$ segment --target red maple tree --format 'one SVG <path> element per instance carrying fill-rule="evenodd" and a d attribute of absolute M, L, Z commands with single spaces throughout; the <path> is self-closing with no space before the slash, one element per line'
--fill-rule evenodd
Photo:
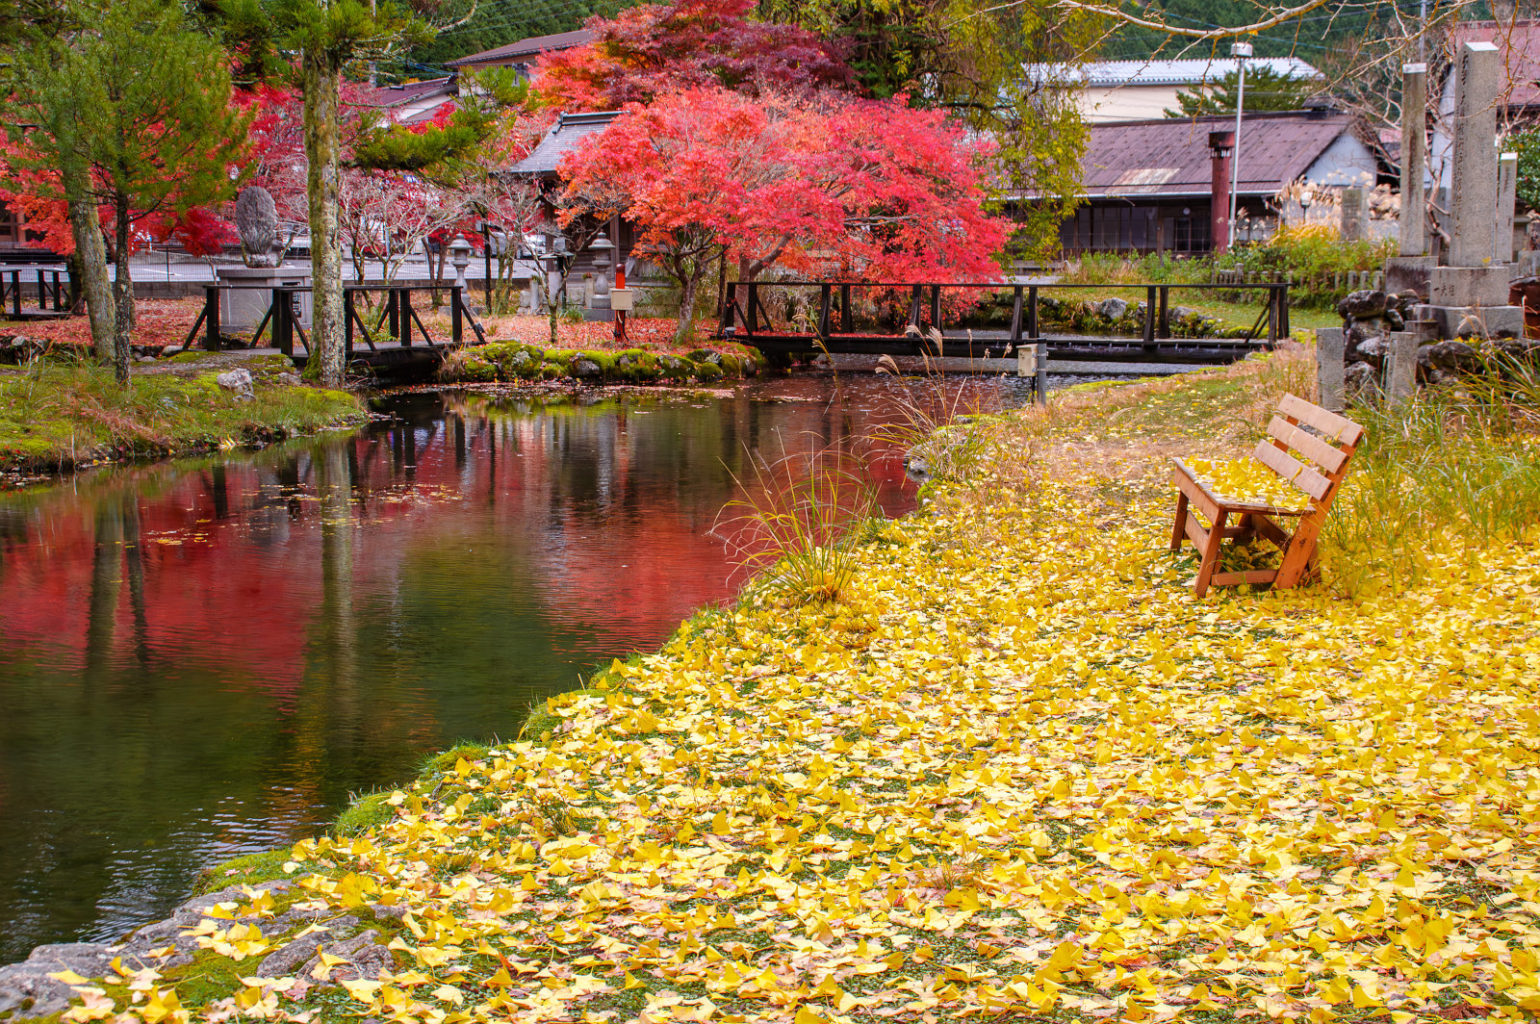
<path fill-rule="evenodd" d="M 586 46 L 542 54 L 534 70 L 536 101 L 544 106 L 567 111 L 617 110 L 629 102 L 648 102 L 660 95 L 683 89 L 717 87 L 753 94 L 766 90 L 784 91 L 853 86 L 855 78 L 834 45 L 800 27 L 749 20 L 754 0 L 678 0 L 668 5 L 644 4 L 622 11 L 613 18 L 591 17 L 586 26 L 596 38 Z"/>

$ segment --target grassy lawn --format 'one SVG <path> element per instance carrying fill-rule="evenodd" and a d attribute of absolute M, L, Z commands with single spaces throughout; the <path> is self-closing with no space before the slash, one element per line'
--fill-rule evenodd
<path fill-rule="evenodd" d="M 176 1012 L 208 1021 L 258 1006 L 268 1019 L 820 1022 L 1529 1019 L 1540 1007 L 1540 717 L 1534 712 L 1540 629 L 1532 612 L 1540 569 L 1540 457 L 1533 408 L 1482 412 L 1467 391 L 1364 417 L 1370 429 L 1323 549 L 1321 581 L 1296 591 L 1191 593 L 1196 557 L 1166 550 L 1174 501 L 1162 457 L 1176 453 L 1231 460 L 1257 438 L 1266 413 L 1286 390 L 1309 394 L 1309 354 L 1282 353 L 1194 376 L 1069 390 L 1046 409 L 972 420 L 917 443 L 948 448 L 951 475 L 930 486 L 922 513 L 862 529 L 831 602 L 760 577 L 735 607 L 698 614 L 661 651 L 612 666 L 585 689 L 551 700 L 526 740 L 442 758 L 418 784 L 376 801 L 377 826 L 295 845 L 280 898 L 241 900 L 198 941 L 208 949 Z M 290 936 L 252 929 L 294 903 L 324 917 L 396 905 L 409 915 L 383 932 L 395 961 L 387 973 L 327 987 L 320 978 L 260 978 L 257 963 Z M 1490 490 L 1440 504 L 1444 469 L 1477 473 Z M 178 973 L 137 980 L 151 1006 L 173 1005 Z M 128 1008 L 127 979 L 117 979 L 88 1014 Z"/>
<path fill-rule="evenodd" d="M 292 363 L 281 357 L 253 357 L 238 353 L 216 355 L 190 353 L 166 362 L 134 365 L 131 387 L 119 387 L 108 370 L 86 363 L 44 361 L 23 367 L 0 367 L 0 465 L 14 471 L 40 471 L 126 457 L 172 454 L 270 441 L 286 436 L 363 422 L 366 413 L 356 396 L 294 383 Z M 219 373 L 242 366 L 252 373 L 255 396 L 245 401 L 215 383 Z"/>

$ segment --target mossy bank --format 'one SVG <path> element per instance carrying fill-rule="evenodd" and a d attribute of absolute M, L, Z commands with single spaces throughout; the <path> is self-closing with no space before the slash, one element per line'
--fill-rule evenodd
<path fill-rule="evenodd" d="M 309 386 L 301 380 L 288 360 L 280 356 L 188 353 L 160 363 L 136 365 L 129 387 L 120 387 L 107 369 L 85 363 L 41 361 L 18 367 L 0 367 L 0 468 L 10 473 L 35 474 L 124 459 L 176 455 L 261 444 L 331 428 L 355 426 L 368 419 L 362 400 L 352 394 Z"/>
<path fill-rule="evenodd" d="M 548 349 L 513 341 L 501 341 L 453 352 L 440 370 L 440 380 L 446 383 L 485 383 L 572 380 L 590 383 L 621 383 L 625 384 L 699 382 L 707 383 L 724 379 L 739 379 L 756 375 L 766 363 L 759 351 L 741 345 L 696 349 L 685 353 L 657 352 L 636 348 L 617 350 L 591 349 Z"/>

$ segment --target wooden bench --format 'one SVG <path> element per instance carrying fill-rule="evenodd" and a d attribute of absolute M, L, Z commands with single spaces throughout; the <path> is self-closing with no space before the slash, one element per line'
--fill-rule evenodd
<path fill-rule="evenodd" d="M 1181 459 L 1173 459 L 1175 483 L 1179 492 L 1170 550 L 1178 551 L 1184 538 L 1190 538 L 1202 554 L 1194 591 L 1201 598 L 1210 585 L 1265 584 L 1278 588 L 1292 588 L 1313 571 L 1316 543 L 1351 458 L 1365 431 L 1361 425 L 1292 395 L 1286 395 L 1268 426 L 1269 438 L 1259 443 L 1252 456 L 1302 493 L 1298 508 L 1240 500 L 1213 493 Z M 1258 535 L 1278 547 L 1284 554 L 1278 569 L 1216 572 L 1222 540 L 1244 541 Z M 1211 525 L 1205 530 L 1193 512 L 1201 511 Z M 1298 519 L 1291 533 L 1279 520 Z"/>

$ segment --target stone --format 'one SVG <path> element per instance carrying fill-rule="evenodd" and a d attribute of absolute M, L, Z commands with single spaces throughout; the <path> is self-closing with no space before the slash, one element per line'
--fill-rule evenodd
<path fill-rule="evenodd" d="M 247 265 L 254 267 L 274 267 L 279 264 L 275 250 L 278 237 L 278 218 L 275 201 L 267 190 L 259 186 L 249 186 L 241 191 L 236 200 L 235 215 L 237 229 Z"/>
<path fill-rule="evenodd" d="M 110 945 L 91 943 L 65 943 L 39 946 L 21 963 L 0 967 L 0 1015 L 21 1013 L 29 1017 L 46 1017 L 66 1009 L 75 995 L 70 986 L 47 975 L 68 970 L 88 979 L 98 977 L 108 972 L 115 950 Z"/>
<path fill-rule="evenodd" d="M 1428 321 L 1435 337 L 1445 339 L 1476 337 L 1521 337 L 1524 331 L 1523 308 L 1518 306 L 1456 307 L 1432 305 L 1416 306 L 1416 318 L 1421 321 Z"/>
<path fill-rule="evenodd" d="M 581 358 L 574 361 L 572 365 L 572 373 L 574 377 L 585 380 L 603 377 L 603 368 L 596 362 L 590 359 Z"/>
<path fill-rule="evenodd" d="M 251 400 L 254 396 L 254 382 L 251 373 L 243 368 L 236 368 L 220 374 L 216 377 L 216 382 L 219 387 L 234 393 L 239 400 Z"/>
<path fill-rule="evenodd" d="M 1426 367 L 1440 370 L 1463 371 L 1473 370 L 1479 367 L 1481 360 L 1479 350 L 1463 341 L 1449 340 L 1422 347 L 1417 354 L 1417 362 Z"/>
<path fill-rule="evenodd" d="M 1339 328 L 1323 328 L 1316 331 L 1318 388 L 1322 407 L 1339 412 L 1344 406 L 1344 332 Z"/>
<path fill-rule="evenodd" d="M 1119 320 L 1127 313 L 1129 306 L 1128 301 L 1113 297 L 1098 302 L 1095 308 L 1099 314 L 1111 320 Z"/>
<path fill-rule="evenodd" d="M 1387 291 L 1403 295 L 1410 293 L 1414 301 L 1427 301 L 1431 272 L 1437 264 L 1433 256 L 1397 256 L 1387 259 L 1385 267 L 1385 287 Z"/>
<path fill-rule="evenodd" d="M 1387 297 L 1383 291 L 1373 290 L 1361 290 L 1350 293 L 1337 304 L 1337 312 L 1345 318 L 1360 320 L 1378 317 L 1385 313 Z"/>
<path fill-rule="evenodd" d="M 1507 304 L 1510 278 L 1508 265 L 1490 265 L 1478 267 L 1464 266 L 1435 267 L 1431 272 L 1428 303 L 1433 306 L 1502 306 Z"/>
<path fill-rule="evenodd" d="M 1388 401 L 1392 404 L 1398 404 L 1410 398 L 1415 388 L 1418 350 L 1418 338 L 1414 332 L 1396 332 L 1391 334 L 1387 346 L 1389 350 L 1389 361 L 1386 376 Z"/>
<path fill-rule="evenodd" d="M 324 946 L 302 966 L 297 973 L 303 977 L 311 977 L 321 962 L 319 955 L 321 951 L 346 961 L 331 968 L 326 982 L 334 984 L 344 981 L 376 979 L 382 971 L 392 969 L 394 965 L 393 957 L 388 948 L 378 942 L 379 932 L 372 928 L 341 942 Z"/>
<path fill-rule="evenodd" d="M 1367 361 L 1380 365 L 1389 352 L 1391 346 L 1383 337 L 1378 335 L 1360 342 L 1355 350 L 1359 358 L 1357 361 Z"/>
<path fill-rule="evenodd" d="M 1398 247 L 1400 257 L 1419 258 L 1427 251 L 1426 202 L 1424 187 L 1424 170 L 1426 163 L 1426 82 L 1427 66 L 1424 62 L 1403 64 L 1401 174 L 1401 199 Z M 1399 288 L 1391 283 L 1391 272 L 1387 265 L 1387 287 Z"/>
<path fill-rule="evenodd" d="M 282 372 L 277 375 L 276 380 L 280 383 L 289 386 L 297 386 L 302 385 L 303 381 L 299 374 L 291 372 Z"/>
<path fill-rule="evenodd" d="M 1378 375 L 1373 367 L 1366 363 L 1355 363 L 1344 370 L 1344 397 L 1349 401 L 1378 393 Z"/>
<path fill-rule="evenodd" d="M 1497 167 L 1493 155 L 1497 132 L 1496 113 L 1502 73 L 1499 48 L 1491 42 L 1464 42 L 1456 56 L 1456 77 L 1451 199 L 1453 203 L 1449 263 L 1452 267 L 1484 267 L 1491 264 L 1494 250 L 1494 212 L 1497 206 Z M 1484 299 L 1469 296 L 1446 302 L 1430 295 L 1433 305 L 1457 305 L 1486 304 Z"/>
<path fill-rule="evenodd" d="M 1342 240 L 1347 242 L 1360 241 L 1364 236 L 1364 190 L 1360 187 L 1347 187 L 1342 190 L 1340 197 L 1340 232 Z"/>
<path fill-rule="evenodd" d="M 314 958 L 322 945 L 331 940 L 338 934 L 357 927 L 360 923 L 357 917 L 349 915 L 325 923 L 323 931 L 312 931 L 293 940 L 268 955 L 258 966 L 258 977 L 277 978 L 292 975 L 304 964 Z"/>
<path fill-rule="evenodd" d="M 1514 237 L 1514 226 L 1516 206 L 1517 153 L 1502 153 L 1498 161 L 1497 198 L 1497 215 L 1494 225 L 1494 249 L 1492 257 L 1497 264 L 1507 264 L 1513 261 L 1515 252 Z"/>

